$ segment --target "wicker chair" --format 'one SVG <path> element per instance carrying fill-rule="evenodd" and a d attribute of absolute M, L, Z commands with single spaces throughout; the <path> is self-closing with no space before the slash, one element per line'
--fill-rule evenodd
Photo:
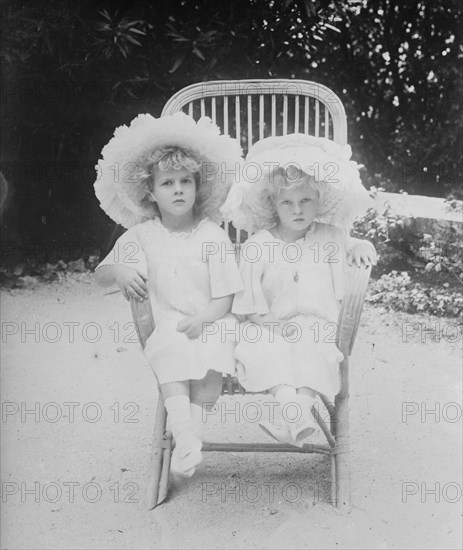
<path fill-rule="evenodd" d="M 344 108 L 339 98 L 325 86 L 312 82 L 300 80 L 241 80 L 197 83 L 180 90 L 165 105 L 161 116 L 170 115 L 182 110 L 196 119 L 204 115 L 209 116 L 219 125 L 224 133 L 238 137 L 245 152 L 256 141 L 270 135 L 284 135 L 295 132 L 327 137 L 341 144 L 347 143 L 347 124 Z M 345 357 L 341 365 L 341 389 L 333 405 L 324 396 L 320 396 L 329 415 L 330 421 L 327 425 L 315 407 L 312 412 L 327 440 L 326 444 L 306 444 L 301 448 L 285 444 L 271 443 L 203 443 L 203 451 L 321 453 L 331 457 L 332 504 L 345 511 L 350 511 L 350 456 L 348 402 L 349 392 L 349 359 L 355 339 L 370 273 L 370 268 L 351 266 L 349 271 L 337 326 L 337 345 Z M 172 448 L 172 436 L 166 429 L 167 416 L 161 394 L 159 394 L 152 445 L 148 479 L 148 505 L 151 510 L 167 498 Z M 144 347 L 148 338 L 154 329 L 154 321 L 149 300 L 142 302 L 131 300 L 131 307 L 140 343 Z M 246 393 L 235 378 L 228 376 L 223 379 L 223 394 Z M 245 235 L 243 228 L 234 228 L 225 223 L 225 228 L 238 246 Z"/>

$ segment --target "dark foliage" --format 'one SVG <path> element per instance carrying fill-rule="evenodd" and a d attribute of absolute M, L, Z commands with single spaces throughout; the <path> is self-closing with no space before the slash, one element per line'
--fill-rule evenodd
<path fill-rule="evenodd" d="M 366 164 L 365 182 L 396 190 L 439 196 L 458 195 L 461 173 L 462 104 L 458 97 L 462 84 L 460 30 L 463 25 L 463 8 L 460 0 L 439 0 L 434 2 L 389 0 L 236 0 L 211 2 L 207 0 L 106 1 L 98 0 L 2 1 L 2 126 L 6 131 L 2 149 L 2 171 L 9 185 L 9 195 L 3 207 L 3 241 L 47 243 L 76 243 L 83 247 L 106 249 L 119 231 L 101 211 L 93 194 L 94 167 L 100 152 L 116 126 L 130 121 L 136 114 L 147 111 L 158 117 L 166 100 L 177 90 L 196 81 L 233 78 L 304 78 L 328 85 L 340 96 L 346 107 L 355 158 Z"/>

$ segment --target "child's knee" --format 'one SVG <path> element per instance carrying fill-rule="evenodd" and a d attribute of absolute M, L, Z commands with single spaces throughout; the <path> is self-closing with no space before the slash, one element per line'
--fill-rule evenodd
<path fill-rule="evenodd" d="M 164 399 L 175 396 L 179 395 L 183 395 L 188 396 L 190 392 L 190 386 L 189 381 L 183 381 L 179 382 L 171 382 L 160 385 L 161 392 Z"/>

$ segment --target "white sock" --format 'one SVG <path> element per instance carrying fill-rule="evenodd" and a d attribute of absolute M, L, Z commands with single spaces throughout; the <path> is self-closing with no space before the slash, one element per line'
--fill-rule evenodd
<path fill-rule="evenodd" d="M 317 424 L 311 412 L 311 408 L 314 404 L 315 399 L 313 397 L 306 394 L 298 393 L 296 397 L 296 402 L 299 409 L 298 418 L 291 423 L 290 430 L 294 440 L 294 444 L 299 447 L 303 445 L 305 440 L 313 434 L 317 427 Z"/>
<path fill-rule="evenodd" d="M 203 417 L 203 407 L 194 403 L 190 403 L 190 412 L 193 425 L 193 429 L 195 434 L 198 438 L 202 439 Z"/>
<path fill-rule="evenodd" d="M 288 421 L 288 417 L 296 416 L 299 414 L 295 411 L 295 407 L 300 407 L 296 402 L 297 395 L 296 390 L 294 387 L 287 385 L 283 385 L 278 387 L 277 391 L 272 391 L 273 396 L 279 407 L 279 415 L 274 418 L 278 419 L 279 416 L 286 424 Z"/>
<path fill-rule="evenodd" d="M 279 404 L 282 407 L 289 403 L 295 403 L 297 395 L 296 390 L 294 387 L 286 385 L 279 387 L 273 394 L 275 399 Z"/>
<path fill-rule="evenodd" d="M 190 409 L 190 400 L 188 396 L 184 395 L 175 395 L 177 396 L 172 396 L 165 399 L 164 404 L 167 411 L 169 426 L 175 440 L 177 439 L 179 434 L 184 431 L 193 431 L 193 424 Z"/>
<path fill-rule="evenodd" d="M 192 418 L 189 396 L 180 395 L 170 397 L 165 400 L 165 407 L 167 411 L 169 424 L 175 443 L 175 447 L 172 454 L 171 464 L 171 468 L 173 472 L 189 478 L 194 472 L 196 467 L 202 460 L 202 456 L 201 451 L 202 443 Z"/>
<path fill-rule="evenodd" d="M 302 410 L 302 419 L 307 418 L 314 418 L 311 412 L 311 408 L 313 407 L 315 402 L 315 398 L 306 394 L 298 393 L 296 399 Z"/>

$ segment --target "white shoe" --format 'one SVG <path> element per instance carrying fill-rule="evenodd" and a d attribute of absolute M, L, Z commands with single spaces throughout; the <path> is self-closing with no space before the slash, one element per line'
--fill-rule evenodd
<path fill-rule="evenodd" d="M 311 436 L 317 430 L 317 425 L 313 416 L 310 412 L 304 415 L 300 420 L 290 425 L 290 431 L 294 445 L 301 448 L 304 444 L 304 440 Z"/>
<path fill-rule="evenodd" d="M 190 477 L 194 474 L 196 467 L 202 462 L 202 452 L 201 454 L 202 442 L 194 434 L 187 432 L 181 432 L 178 436 L 172 453 L 171 466 L 171 471 L 183 477 Z"/>
<path fill-rule="evenodd" d="M 282 443 L 287 443 L 294 444 L 294 441 L 290 431 L 290 427 L 284 422 L 277 422 L 261 421 L 258 426 L 268 435 L 274 439 Z"/>

